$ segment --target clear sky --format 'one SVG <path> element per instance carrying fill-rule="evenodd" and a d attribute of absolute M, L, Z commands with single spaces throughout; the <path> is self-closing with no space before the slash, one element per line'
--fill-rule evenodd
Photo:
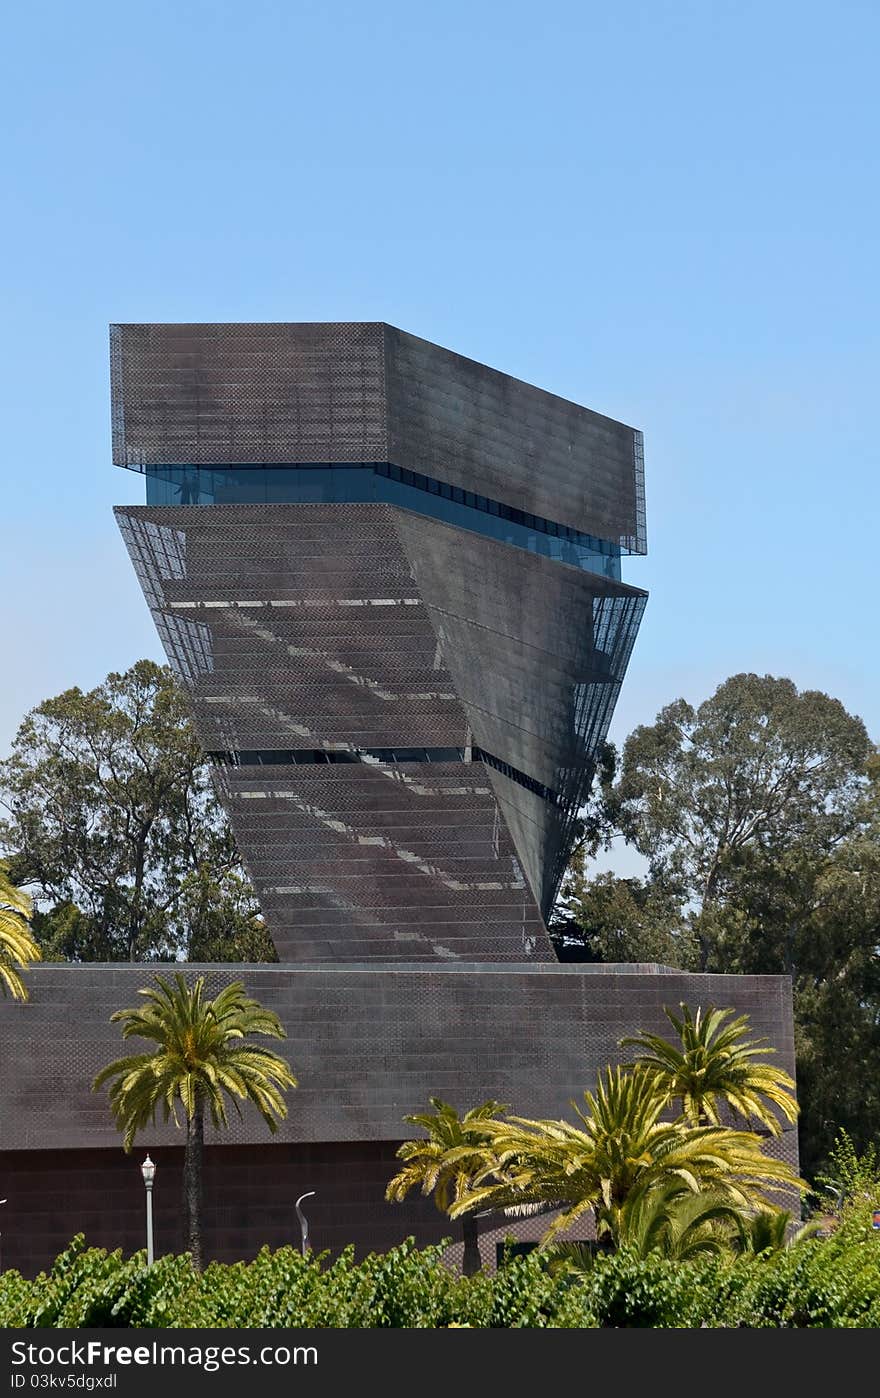
<path fill-rule="evenodd" d="M 3 392 L 0 755 L 28 706 L 75 683 L 86 687 L 160 647 L 111 515 L 111 505 L 143 499 L 141 478 L 110 465 L 107 323 L 116 320 L 384 320 L 644 429 L 650 557 L 628 561 L 624 576 L 652 593 L 612 733 L 619 738 L 680 694 L 698 703 L 732 672 L 779 673 L 839 697 L 880 738 L 877 626 L 878 149 L 877 67 L 880 15 L 876 0 L 693 0 L 399 3 L 322 0 L 28 1 L 5 10 L 0 95 L 3 117 L 0 379 Z"/>

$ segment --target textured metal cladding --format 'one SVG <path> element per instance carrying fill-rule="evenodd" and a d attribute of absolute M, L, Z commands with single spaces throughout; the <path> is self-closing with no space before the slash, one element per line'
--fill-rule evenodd
<path fill-rule="evenodd" d="M 388 398 L 389 459 L 398 465 L 432 474 L 458 485 L 641 552 L 645 551 L 643 494 L 640 526 L 636 454 L 638 435 L 634 429 L 481 364 L 389 326 L 386 330 L 386 374 Z"/>
<path fill-rule="evenodd" d="M 388 506 L 250 506 L 123 507 L 116 514 L 171 662 L 192 693 L 198 736 L 207 752 L 352 750 L 415 748 L 468 750 L 472 730 L 394 522 L 399 512 Z M 249 765 L 224 767 L 216 781 L 281 958 L 287 961 L 357 959 L 554 959 L 543 921 L 486 767 L 478 762 L 372 762 L 343 765 Z"/>
<path fill-rule="evenodd" d="M 119 521 L 170 661 L 193 694 L 198 733 L 206 751 L 237 755 L 217 780 L 280 953 L 294 961 L 360 956 L 384 959 L 554 959 L 541 917 L 549 914 L 639 623 L 645 597 L 635 589 L 390 505 L 271 505 L 122 509 Z M 377 324 L 125 325 L 110 331 L 115 454 L 124 463 L 220 464 L 387 460 L 634 548 L 643 537 L 641 438 L 634 430 L 398 330 Z M 357 753 L 365 769 L 283 759 L 289 751 Z M 381 752 L 409 748 L 405 763 Z"/>
<path fill-rule="evenodd" d="M 573 817 L 588 792 L 597 747 L 605 736 L 645 597 L 636 590 L 387 505 L 242 506 L 121 508 L 117 515 L 170 660 L 193 693 L 198 734 L 207 751 L 481 747 L 514 773 L 463 763 L 459 767 L 261 768 L 256 784 L 252 767 L 226 772 L 222 788 L 236 835 L 281 954 L 300 961 L 367 954 L 400 959 L 484 955 L 490 959 L 553 958 L 540 918 L 548 916 L 571 842 Z M 517 782 L 516 771 L 560 795 L 554 803 Z M 436 812 L 457 810 L 458 838 L 436 820 Z M 302 819 L 313 829 L 307 852 L 293 839 Z"/>
<path fill-rule="evenodd" d="M 598 747 L 605 738 L 646 599 L 639 590 L 542 558 L 405 511 L 397 511 L 395 521 L 438 638 L 438 648 L 462 702 L 474 742 L 561 795 L 560 805 L 545 802 L 497 772 L 491 778 L 540 907 L 548 917 L 571 845 L 572 815 L 587 797 Z"/>
<path fill-rule="evenodd" d="M 346 462 L 384 460 L 386 440 L 383 327 L 377 323 L 218 324 L 127 324 L 111 327 L 114 463 L 125 466 Z"/>
<path fill-rule="evenodd" d="M 386 1141 L 405 1138 L 404 1114 L 424 1108 L 430 1095 L 440 1095 L 464 1110 L 492 1095 L 525 1115 L 552 1117 L 564 1116 L 606 1063 L 620 1061 L 619 1038 L 639 1031 L 666 1032 L 662 1006 L 722 1004 L 750 1014 L 753 1031 L 771 1042 L 783 1067 L 793 1072 L 794 1056 L 790 983 L 787 978 L 646 973 L 630 967 L 520 966 L 487 968 L 460 962 L 451 966 L 355 967 L 185 967 L 188 979 L 204 972 L 211 995 L 235 978 L 280 1017 L 288 1035 L 280 1046 L 300 1080 L 276 1139 L 281 1142 Z M 36 966 L 28 973 L 32 999 L 25 1005 L 0 1000 L 0 1056 L 17 1071 L 0 1075 L 0 1116 L 5 1150 L 72 1149 L 89 1146 L 118 1147 L 119 1139 L 108 1111 L 106 1096 L 89 1090 L 95 1073 L 124 1050 L 118 1026 L 108 1023 L 113 1010 L 137 1003 L 137 990 L 151 980 L 154 967 L 120 966 Z M 269 1144 L 265 1124 L 248 1108 L 241 1122 L 231 1117 L 230 1144 Z M 181 1141 L 173 1126 L 144 1132 L 142 1146 Z M 786 1135 L 787 1151 L 796 1156 L 796 1131 Z"/>
<path fill-rule="evenodd" d="M 392 462 L 638 551 L 645 551 L 644 497 L 641 434 L 632 428 L 445 349 L 380 323 L 296 323 L 288 324 L 130 324 L 111 327 L 111 378 L 114 462 L 123 466 Z"/>

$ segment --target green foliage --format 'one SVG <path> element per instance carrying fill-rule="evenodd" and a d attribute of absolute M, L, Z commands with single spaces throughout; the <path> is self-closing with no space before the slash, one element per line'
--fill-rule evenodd
<path fill-rule="evenodd" d="M 798 1115 L 794 1080 L 783 1070 L 761 1060 L 773 1051 L 765 1041 L 748 1038 L 748 1015 L 733 1017 L 734 1011 L 709 1006 L 705 1014 L 699 1006 L 694 1015 L 684 1003 L 679 1017 L 664 1005 L 664 1013 L 676 1032 L 677 1043 L 646 1033 L 621 1039 L 621 1045 L 640 1049 L 636 1060 L 656 1081 L 670 1105 L 680 1104 L 683 1118 L 693 1125 L 720 1124 L 719 1108 L 728 1107 L 747 1122 L 754 1121 L 776 1135 L 781 1134 L 780 1116 L 793 1123 Z"/>
<path fill-rule="evenodd" d="M 621 878 L 607 871 L 589 879 L 587 872 L 587 852 L 582 849 L 572 855 L 549 928 L 554 947 L 561 961 L 577 960 L 610 963 L 659 963 L 685 969 L 695 969 L 698 963 L 697 945 L 677 892 L 664 886 L 661 880 L 644 881 L 637 878 Z"/>
<path fill-rule="evenodd" d="M 254 1034 L 279 1039 L 287 1037 L 278 1016 L 246 995 L 244 985 L 237 981 L 227 986 L 212 1000 L 205 999 L 203 975 L 190 987 L 180 971 L 171 983 L 158 975 L 154 986 L 139 990 L 146 1004 L 113 1013 L 111 1022 L 122 1023 L 123 1038 L 134 1036 L 156 1045 L 149 1050 L 114 1061 L 99 1072 L 91 1086 L 95 1092 L 108 1085 L 110 1106 L 128 1152 L 138 1132 L 155 1121 L 157 1113 L 179 1126 L 177 1107 L 182 1106 L 187 1131 L 184 1161 L 184 1184 L 188 1244 L 196 1270 L 202 1266 L 202 1163 L 206 1109 L 215 1128 L 227 1128 L 227 1102 L 241 1115 L 240 1101 L 251 1102 L 273 1133 L 288 1111 L 283 1093 L 298 1083 L 287 1061 L 274 1051 L 251 1041 Z"/>
<path fill-rule="evenodd" d="M 849 1133 L 841 1129 L 829 1154 L 827 1172 L 818 1176 L 820 1201 L 834 1213 L 864 1215 L 865 1211 L 880 1208 L 880 1154 L 875 1143 L 871 1143 L 864 1152 L 859 1153 Z"/>
<path fill-rule="evenodd" d="M 663 708 L 654 725 L 638 727 L 625 743 L 616 794 L 620 827 L 646 857 L 700 907 L 712 907 L 751 858 L 771 851 L 775 857 L 797 846 L 828 850 L 856 825 L 870 746 L 862 721 L 848 714 L 840 702 L 818 691 L 799 692 L 790 680 L 742 673 L 728 679 L 697 710 L 681 699 Z M 700 931 L 704 970 L 712 953 L 708 936 Z"/>
<path fill-rule="evenodd" d="M 190 1120 L 206 1104 L 214 1127 L 227 1127 L 226 1103 L 228 1099 L 239 1113 L 238 1099 L 253 1102 L 271 1131 L 276 1131 L 276 1119 L 288 1115 L 282 1089 L 298 1086 L 287 1062 L 270 1049 L 247 1042 L 254 1033 L 280 1039 L 286 1035 L 277 1016 L 246 995 L 242 982 L 231 983 L 212 1000 L 204 998 L 204 976 L 190 987 L 179 971 L 172 984 L 157 974 L 155 986 L 140 990 L 146 1005 L 114 1012 L 110 1021 L 123 1024 L 123 1038 L 135 1036 L 155 1043 L 155 1049 L 114 1061 L 95 1077 L 93 1091 L 109 1084 L 110 1105 L 123 1136 L 125 1150 L 130 1150 L 137 1132 L 155 1120 L 156 1111 L 178 1124 L 176 1105 L 179 1101 Z"/>
<path fill-rule="evenodd" d="M 506 1106 L 494 1100 L 489 1100 L 460 1116 L 454 1108 L 439 1098 L 430 1098 L 433 1113 L 414 1114 L 403 1117 L 407 1124 L 418 1126 L 426 1133 L 425 1137 L 403 1142 L 395 1154 L 404 1162 L 403 1167 L 387 1186 L 386 1199 L 401 1202 L 413 1187 L 419 1187 L 423 1195 L 433 1195 L 436 1207 L 444 1213 L 472 1188 L 474 1176 L 485 1166 L 485 1124 L 505 1112 Z"/>
<path fill-rule="evenodd" d="M 698 1328 L 712 1311 L 713 1285 L 718 1274 L 718 1264 L 712 1260 L 693 1261 L 686 1264 L 673 1262 L 654 1251 L 642 1257 L 637 1251 L 625 1246 L 611 1257 L 598 1257 L 586 1284 L 591 1294 L 591 1303 L 599 1325 L 605 1328 Z"/>
<path fill-rule="evenodd" d="M 805 1240 L 783 1250 L 733 1259 L 702 1255 L 683 1262 L 625 1245 L 613 1254 L 602 1253 L 579 1271 L 549 1265 L 546 1255 L 538 1252 L 505 1260 L 495 1273 L 462 1278 L 443 1264 L 443 1244 L 418 1250 L 411 1239 L 383 1254 L 372 1253 L 357 1263 L 350 1248 L 333 1261 L 325 1254 L 303 1258 L 296 1248 L 263 1249 L 251 1263 L 211 1264 L 200 1274 L 191 1268 L 189 1255 L 161 1258 L 149 1269 L 142 1251 L 125 1260 L 120 1253 L 88 1248 L 79 1234 L 49 1271 L 31 1282 L 10 1271 L 0 1274 L 0 1326 L 19 1328 L 51 1327 L 214 1328 L 598 1328 L 800 1327 L 873 1328 L 880 1326 L 880 1238 L 867 1231 L 858 1237 L 838 1234 L 826 1241 Z"/>
<path fill-rule="evenodd" d="M 484 1163 L 470 1190 L 449 1205 L 453 1219 L 476 1208 L 517 1210 L 554 1207 L 559 1210 L 542 1237 L 547 1244 L 561 1232 L 592 1214 L 599 1236 L 617 1243 L 625 1238 L 634 1212 L 645 1208 L 650 1195 L 675 1189 L 713 1196 L 712 1204 L 726 1203 L 741 1211 L 765 1206 L 765 1191 L 796 1190 L 803 1184 L 785 1163 L 763 1154 L 759 1137 L 750 1132 L 662 1119 L 670 1096 L 653 1072 L 640 1066 L 606 1069 L 593 1092 L 584 1092 L 585 1111 L 575 1107 L 577 1123 L 512 1117 L 482 1123 Z"/>
<path fill-rule="evenodd" d="M 160 1258 L 152 1269 L 147 1267 L 143 1251 L 124 1261 L 120 1250 L 110 1253 L 98 1248 L 87 1249 L 81 1233 L 55 1261 L 49 1274 L 42 1273 L 32 1282 L 23 1280 L 16 1271 L 0 1273 L 0 1317 L 4 1325 L 35 1328 L 125 1327 L 138 1324 L 161 1325 L 163 1313 L 171 1314 L 172 1304 L 191 1287 L 193 1274 L 187 1256 Z"/>
<path fill-rule="evenodd" d="M 505 1105 L 491 1099 L 459 1116 L 455 1108 L 436 1096 L 429 1099 L 434 1112 L 405 1116 L 405 1122 L 423 1129 L 425 1137 L 403 1142 L 396 1153 L 405 1164 L 387 1185 L 386 1198 L 390 1201 L 401 1202 L 413 1187 L 418 1187 L 423 1195 L 433 1195 L 436 1206 L 441 1212 L 446 1212 L 473 1190 L 476 1177 L 485 1168 L 487 1139 L 484 1126 L 507 1110 Z M 466 1214 L 461 1218 L 464 1243 L 463 1271 L 470 1276 L 481 1267 L 477 1222 Z"/>
<path fill-rule="evenodd" d="M 33 924 L 47 959 L 92 960 L 254 959 L 276 959 L 239 860 L 226 817 L 214 796 L 209 770 L 190 719 L 189 702 L 168 668 L 143 660 L 86 693 L 75 687 L 39 705 L 26 716 L 18 730 L 10 757 L 0 764 L 0 798 L 9 816 L 0 826 L 0 845 L 9 852 L 13 881 L 33 888 L 42 906 Z"/>
<path fill-rule="evenodd" d="M 687 970 L 791 976 L 793 985 L 801 1163 L 809 1178 L 825 1167 L 837 1129 L 846 1128 L 860 1151 L 880 1137 L 880 969 L 876 935 L 880 920 L 880 754 L 871 744 L 862 721 L 825 693 L 798 690 L 789 679 L 742 673 L 731 677 L 698 707 L 677 699 L 627 738 L 619 764 L 609 757 L 593 806 L 601 807 L 601 844 L 622 835 L 650 864 L 647 878 L 588 877 L 583 860 L 599 847 L 595 840 L 576 850 L 552 924 L 560 954 L 604 961 L 656 959 Z"/>
<path fill-rule="evenodd" d="M 7 863 L 0 861 L 0 991 L 22 1001 L 28 998 L 27 988 L 20 973 L 32 962 L 41 959 L 41 949 L 34 939 L 29 924 L 32 913 L 32 903 L 29 896 L 9 880 Z"/>

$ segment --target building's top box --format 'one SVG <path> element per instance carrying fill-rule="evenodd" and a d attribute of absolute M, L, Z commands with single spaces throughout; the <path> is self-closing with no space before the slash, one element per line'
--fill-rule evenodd
<path fill-rule="evenodd" d="M 390 462 L 615 543 L 631 553 L 645 551 L 644 497 L 641 432 L 383 323 L 274 323 L 270 324 L 125 324 L 110 327 L 114 463 L 139 470 L 166 465 L 210 467 L 303 465 Z"/>

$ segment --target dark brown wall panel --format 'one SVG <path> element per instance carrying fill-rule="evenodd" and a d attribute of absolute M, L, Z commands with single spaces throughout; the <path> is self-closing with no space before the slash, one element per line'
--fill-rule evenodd
<path fill-rule="evenodd" d="M 382 323 L 219 324 L 124 324 L 111 327 L 111 372 L 114 463 L 138 469 L 151 465 L 256 465 L 387 462 L 421 472 L 640 552 L 645 552 L 643 440 L 639 431 L 465 357 Z"/>
<path fill-rule="evenodd" d="M 458 962 L 443 966 L 258 966 L 184 967 L 188 979 L 204 972 L 211 995 L 234 979 L 243 979 L 249 992 L 278 1014 L 288 1035 L 282 1047 L 299 1079 L 277 1139 L 282 1142 L 387 1141 L 405 1137 L 404 1114 L 423 1108 L 430 1095 L 441 1095 L 462 1109 L 493 1096 L 525 1115 L 559 1117 L 606 1063 L 620 1060 L 619 1038 L 639 1030 L 666 1032 L 663 1005 L 728 1005 L 750 1014 L 754 1030 L 777 1048 L 781 1065 L 792 1072 L 794 1055 L 790 981 L 786 978 L 661 973 L 642 968 L 565 965 L 491 967 Z M 119 1138 L 108 1113 L 106 1095 L 93 1094 L 89 1087 L 97 1070 L 124 1051 L 119 1027 L 109 1022 L 112 1011 L 138 1002 L 137 992 L 162 968 L 124 965 L 36 966 L 27 974 L 32 996 L 26 1005 L 0 1000 L 0 1061 L 16 1068 L 0 1075 L 0 1139 L 5 1150 L 58 1150 L 117 1146 Z M 257 1145 L 270 1140 L 262 1120 L 248 1110 L 223 1138 L 232 1144 Z M 143 1134 L 145 1148 L 179 1140 L 172 1126 Z"/>
<path fill-rule="evenodd" d="M 554 959 L 541 920 L 549 914 L 569 845 L 571 822 L 587 793 L 595 753 L 607 730 L 645 600 L 639 590 L 390 506 L 362 504 L 119 508 L 116 515 L 171 662 L 192 694 L 199 737 L 207 752 L 262 753 L 261 765 L 226 766 L 218 785 L 278 950 L 284 960 L 462 958 L 488 960 Z M 285 766 L 268 760 L 272 753 L 368 753 L 384 749 L 432 750 L 435 761 Z M 446 747 L 468 755 L 474 745 L 514 772 L 436 757 Z"/>
<path fill-rule="evenodd" d="M 390 326 L 384 327 L 388 405 L 389 460 L 559 522 L 616 543 L 633 552 L 646 551 L 642 437 L 635 429 Z"/>

